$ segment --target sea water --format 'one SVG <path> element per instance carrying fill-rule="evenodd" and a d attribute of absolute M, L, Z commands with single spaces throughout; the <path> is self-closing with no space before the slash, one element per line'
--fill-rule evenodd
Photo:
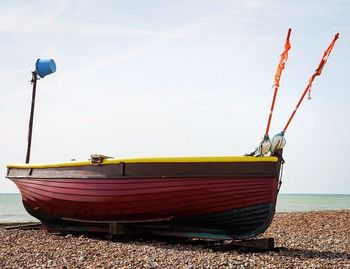
<path fill-rule="evenodd" d="M 314 211 L 337 210 L 350 210 L 350 195 L 345 195 L 323 194 L 279 194 L 276 207 L 276 212 L 293 212 Z"/>
<path fill-rule="evenodd" d="M 9 193 L 1 194 L 0 192 L 0 223 L 19 222 L 24 222 L 37 221 L 37 220 L 27 213 L 22 203 L 21 196 L 20 194 L 16 193 Z"/>
<path fill-rule="evenodd" d="M 276 209 L 277 212 L 289 212 L 312 211 L 337 210 L 350 210 L 350 195 L 340 195 L 318 194 L 279 194 Z M 16 193 L 14 194 L 0 194 L 0 223 L 19 222 L 24 222 L 35 221 L 36 219 L 30 216 L 26 211 L 23 206 L 20 194 Z"/>

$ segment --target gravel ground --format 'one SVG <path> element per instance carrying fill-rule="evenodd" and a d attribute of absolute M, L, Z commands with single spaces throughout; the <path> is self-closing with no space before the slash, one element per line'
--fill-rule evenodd
<path fill-rule="evenodd" d="M 214 251 L 201 241 L 194 241 L 190 244 L 163 240 L 131 240 L 123 242 L 104 240 L 100 238 L 94 238 L 83 235 L 77 236 L 51 234 L 43 230 L 6 230 L 0 227 L 0 268 L 119 268 L 183 268 L 187 269 L 204 268 L 350 268 L 350 210 L 342 211 L 309 212 L 305 213 L 277 213 L 270 227 L 261 237 L 275 237 L 275 245 L 280 250 L 264 252 L 246 252 L 241 249 Z"/>

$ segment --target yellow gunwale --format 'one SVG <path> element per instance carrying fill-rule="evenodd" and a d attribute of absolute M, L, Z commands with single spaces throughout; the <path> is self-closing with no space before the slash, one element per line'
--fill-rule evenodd
<path fill-rule="evenodd" d="M 132 158 L 120 159 L 114 158 L 104 159 L 102 163 L 103 165 L 125 163 L 186 163 L 193 162 L 197 163 L 218 162 L 277 162 L 278 158 L 274 156 L 259 157 L 249 156 L 211 156 L 209 157 L 162 157 L 140 158 Z M 88 160 L 84 161 L 76 161 L 57 163 L 31 164 L 8 164 L 6 168 L 49 168 L 70 167 L 87 166 L 94 165 Z"/>

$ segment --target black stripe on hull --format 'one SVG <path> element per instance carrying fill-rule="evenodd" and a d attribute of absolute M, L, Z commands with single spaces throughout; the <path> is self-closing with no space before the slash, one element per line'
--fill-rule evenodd
<path fill-rule="evenodd" d="M 275 204 L 265 204 L 216 213 L 184 218 L 176 218 L 168 220 L 150 222 L 132 223 L 107 222 L 103 223 L 99 222 L 94 223 L 88 222 L 71 221 L 48 218 L 45 216 L 39 216 L 37 211 L 35 215 L 41 219 L 43 226 L 50 230 L 57 230 L 87 232 L 110 232 L 111 225 L 115 225 L 119 228 L 116 234 L 151 233 L 158 235 L 169 236 L 192 238 L 196 238 L 219 239 L 223 240 L 228 239 L 246 239 L 258 236 L 264 232 L 269 226 L 273 218 L 275 211 Z M 26 208 L 30 214 L 31 209 Z"/>
<path fill-rule="evenodd" d="M 222 236 L 226 235 L 230 238 L 242 239 L 254 237 L 264 232 L 269 226 L 273 218 L 275 211 L 275 204 L 267 204 L 265 205 L 260 205 L 242 208 L 226 212 L 215 213 L 201 216 L 196 216 L 184 221 L 188 224 L 191 223 L 193 227 L 197 227 L 201 230 L 209 229 L 218 230 Z"/>

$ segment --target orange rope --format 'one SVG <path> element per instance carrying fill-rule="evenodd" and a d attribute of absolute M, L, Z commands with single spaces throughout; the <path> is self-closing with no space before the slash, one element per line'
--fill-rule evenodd
<path fill-rule="evenodd" d="M 296 112 L 308 91 L 310 96 L 312 84 L 315 78 L 315 77 L 320 75 L 327 60 L 335 44 L 335 43 L 339 37 L 339 33 L 337 33 L 334 37 L 331 43 L 327 49 L 324 53 L 322 58 L 317 68 L 314 73 L 309 80 L 308 84 L 303 93 L 297 104 L 295 109 L 291 115 L 286 125 L 283 130 L 283 133 L 285 133 L 291 121 L 296 113 Z"/>
<path fill-rule="evenodd" d="M 279 84 L 282 72 L 285 67 L 288 57 L 288 52 L 291 47 L 289 40 L 292 28 L 289 28 L 288 31 L 286 40 L 284 48 L 284 50 L 280 56 L 279 64 L 278 64 L 276 72 L 274 79 L 274 84 L 275 88 L 271 106 L 267 125 L 266 129 L 265 136 L 268 137 L 269 130 L 273 112 L 279 86 L 281 86 Z"/>
<path fill-rule="evenodd" d="M 278 64 L 276 72 L 275 77 L 274 76 L 275 84 L 274 82 L 275 87 L 279 87 L 281 85 L 279 84 L 282 72 L 288 59 L 288 51 L 289 51 L 291 47 L 289 39 L 290 38 L 291 30 L 290 28 L 289 28 L 283 53 L 280 56 L 279 64 Z"/>

